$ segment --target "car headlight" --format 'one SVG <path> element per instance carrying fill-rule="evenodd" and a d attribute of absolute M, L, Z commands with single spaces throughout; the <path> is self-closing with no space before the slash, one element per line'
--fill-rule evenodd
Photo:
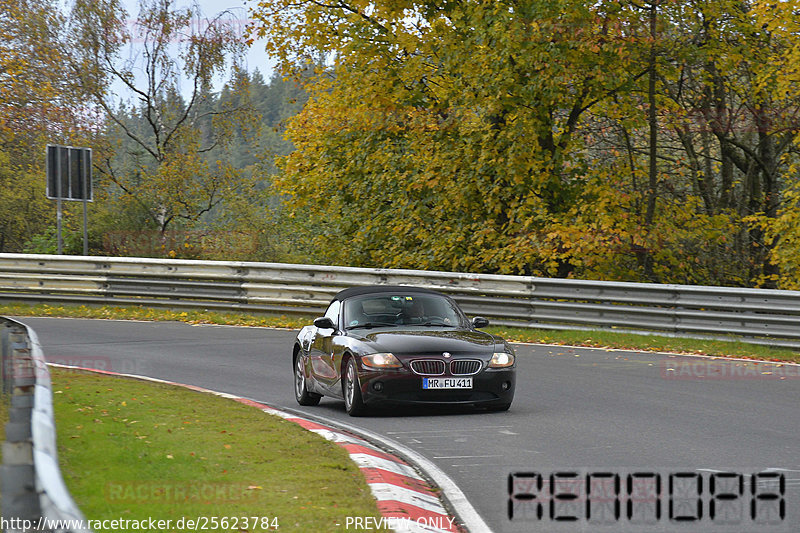
<path fill-rule="evenodd" d="M 488 366 L 491 368 L 504 368 L 509 367 L 513 365 L 516 357 L 512 354 L 507 352 L 497 352 L 492 355 L 492 358 Z"/>
<path fill-rule="evenodd" d="M 376 353 L 373 354 L 362 356 L 361 360 L 363 365 L 369 368 L 401 368 L 402 366 L 401 362 L 391 353 Z"/>

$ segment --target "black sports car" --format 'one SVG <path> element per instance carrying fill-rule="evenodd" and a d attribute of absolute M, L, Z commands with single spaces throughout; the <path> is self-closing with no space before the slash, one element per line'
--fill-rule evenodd
<path fill-rule="evenodd" d="M 499 411 L 509 409 L 515 390 L 515 356 L 512 347 L 502 339 L 478 330 L 488 325 L 488 319 L 476 317 L 470 321 L 450 297 L 427 289 L 397 286 L 371 286 L 345 289 L 334 297 L 323 317 L 315 319 L 313 325 L 304 327 L 297 336 L 293 351 L 295 393 L 298 403 L 305 406 L 318 404 L 323 395 L 344 399 L 347 412 L 354 417 L 363 414 L 369 407 L 387 404 L 459 404 L 480 406 Z"/>

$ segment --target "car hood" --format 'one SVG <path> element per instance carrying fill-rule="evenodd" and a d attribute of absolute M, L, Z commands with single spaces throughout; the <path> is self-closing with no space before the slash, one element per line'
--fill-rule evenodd
<path fill-rule="evenodd" d="M 496 344 L 495 338 L 484 332 L 460 329 L 448 329 L 444 330 L 427 328 L 399 331 L 376 331 L 360 334 L 361 339 L 375 351 L 390 352 L 398 356 L 432 355 L 448 352 L 454 355 L 484 355 L 492 353 Z"/>

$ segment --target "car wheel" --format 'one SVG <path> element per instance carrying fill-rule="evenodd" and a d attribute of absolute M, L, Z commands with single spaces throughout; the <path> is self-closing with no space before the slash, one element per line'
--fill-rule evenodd
<path fill-rule="evenodd" d="M 359 416 L 364 414 L 367 410 L 363 401 L 355 359 L 349 358 L 342 382 L 346 411 L 351 416 Z"/>
<path fill-rule="evenodd" d="M 303 357 L 298 355 L 295 359 L 294 370 L 294 382 L 295 396 L 298 403 L 303 406 L 314 406 L 319 404 L 321 397 L 319 394 L 309 392 L 307 389 L 304 368 Z"/>

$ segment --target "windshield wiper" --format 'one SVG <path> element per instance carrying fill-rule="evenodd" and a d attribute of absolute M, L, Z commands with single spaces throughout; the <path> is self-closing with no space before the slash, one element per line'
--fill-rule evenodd
<path fill-rule="evenodd" d="M 433 322 L 429 321 L 421 325 L 426 326 L 435 326 L 452 327 L 456 327 L 455 325 L 442 322 Z"/>
<path fill-rule="evenodd" d="M 351 326 L 346 329 L 368 328 L 384 326 L 389 326 L 394 327 L 397 325 L 393 323 L 381 322 L 366 322 L 368 323 L 359 324 Z"/>

